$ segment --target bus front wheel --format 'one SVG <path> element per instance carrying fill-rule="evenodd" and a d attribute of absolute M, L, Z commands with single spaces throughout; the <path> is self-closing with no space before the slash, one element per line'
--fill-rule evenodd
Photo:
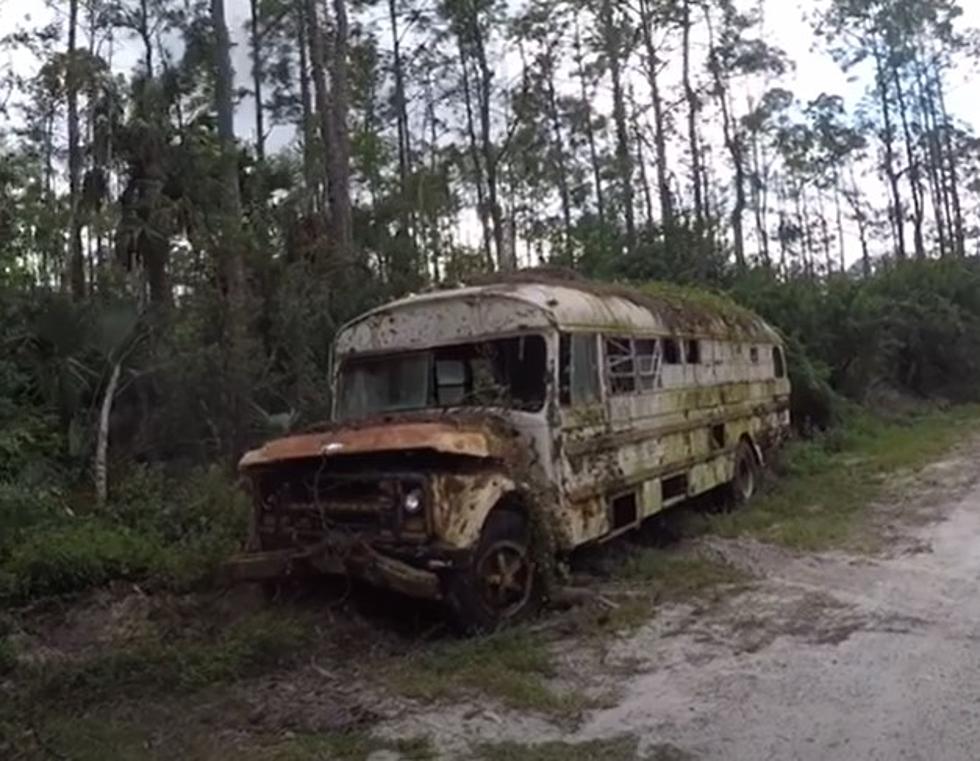
<path fill-rule="evenodd" d="M 449 599 L 456 624 L 464 633 L 485 633 L 530 615 L 539 607 L 542 598 L 540 573 L 536 566 L 532 552 L 528 522 L 522 513 L 507 509 L 495 509 L 487 518 L 482 530 L 478 547 L 468 567 L 455 571 L 449 580 Z"/>

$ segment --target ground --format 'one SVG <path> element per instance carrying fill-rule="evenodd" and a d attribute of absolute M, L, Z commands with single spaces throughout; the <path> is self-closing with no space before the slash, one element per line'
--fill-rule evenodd
<path fill-rule="evenodd" d="M 819 522 L 819 532 L 746 517 L 711 519 L 716 532 L 660 525 L 576 564 L 573 581 L 586 590 L 585 603 L 488 638 L 460 641 L 445 632 L 435 611 L 342 587 L 272 604 L 249 588 L 170 597 L 130 588 L 102 589 L 79 600 L 40 603 L 16 615 L 20 664 L 2 685 L 14 708 L 0 711 L 0 756 L 15 758 L 371 759 L 476 758 L 501 761 L 595 758 L 629 761 L 700 759 L 976 759 L 980 706 L 975 686 L 980 669 L 978 580 L 980 576 L 980 435 L 958 431 L 951 441 L 927 449 L 925 460 L 888 454 L 888 470 L 876 470 L 879 486 L 846 533 Z M 822 492 L 793 507 L 804 517 L 821 501 L 847 501 L 832 490 L 866 465 L 871 447 L 856 455 L 845 452 L 824 469 Z"/>

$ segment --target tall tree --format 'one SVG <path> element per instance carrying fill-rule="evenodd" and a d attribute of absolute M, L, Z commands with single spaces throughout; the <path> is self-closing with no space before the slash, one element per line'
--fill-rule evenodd
<path fill-rule="evenodd" d="M 353 263 L 353 228 L 350 186 L 350 171 L 351 149 L 348 115 L 350 98 L 349 75 L 349 23 L 347 13 L 346 0 L 333 0 L 334 18 L 334 37 L 330 67 L 331 93 L 330 127 L 331 137 L 327 160 L 328 174 L 328 197 L 330 206 L 332 241 L 336 248 L 339 261 L 345 264 Z"/>
<path fill-rule="evenodd" d="M 640 28 L 646 53 L 645 70 L 650 91 L 654 122 L 654 140 L 657 186 L 663 226 L 668 245 L 671 241 L 675 225 L 673 197 L 671 191 L 668 164 L 666 112 L 661 91 L 660 78 L 660 70 L 664 66 L 654 40 L 654 27 L 659 20 L 662 24 L 666 19 L 656 19 L 652 6 L 651 0 L 639 0 Z"/>
<path fill-rule="evenodd" d="M 262 162 L 265 158 L 265 104 L 263 98 L 264 63 L 262 49 L 262 20 L 260 0 L 250 0 L 250 49 L 252 64 L 253 92 L 255 111 L 256 150 L 257 158 Z"/>
<path fill-rule="evenodd" d="M 616 168 L 625 227 L 626 252 L 632 253 L 636 245 L 636 231 L 633 182 L 634 162 L 632 154 L 626 100 L 623 82 L 626 54 L 623 25 L 625 21 L 614 9 L 612 0 L 600 0 L 598 14 L 600 45 L 612 82 L 613 117 L 616 139 L 615 144 Z"/>
<path fill-rule="evenodd" d="M 80 210 L 83 155 L 80 140 L 79 107 L 79 93 L 81 76 L 77 42 L 79 14 L 79 0 L 69 0 L 68 44 L 64 77 L 67 105 L 67 115 L 70 210 L 68 235 L 69 239 L 69 280 L 71 293 L 75 299 L 81 300 L 86 293 L 85 261 L 82 239 L 82 224 Z"/>
<path fill-rule="evenodd" d="M 238 153 L 234 129 L 234 74 L 231 62 L 231 44 L 225 16 L 224 0 L 211 0 L 211 21 L 214 40 L 214 104 L 216 115 L 219 152 L 218 175 L 220 198 L 218 202 L 217 252 L 225 299 L 225 327 L 227 338 L 226 362 L 230 388 L 231 452 L 236 454 L 243 444 L 243 423 L 248 395 L 247 376 L 247 339 L 246 282 L 242 220 L 242 207 L 238 168 Z"/>
<path fill-rule="evenodd" d="M 704 194 L 705 179 L 698 127 L 701 109 L 700 98 L 693 84 L 692 74 L 691 47 L 692 28 L 694 23 L 691 10 L 692 0 L 682 0 L 682 82 L 687 111 L 687 141 L 691 164 L 691 184 L 694 206 L 695 229 L 698 236 L 703 235 L 706 229 L 707 218 L 706 201 Z"/>

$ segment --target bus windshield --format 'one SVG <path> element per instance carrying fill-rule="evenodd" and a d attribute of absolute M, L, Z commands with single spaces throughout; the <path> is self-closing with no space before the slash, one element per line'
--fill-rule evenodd
<path fill-rule="evenodd" d="M 352 420 L 377 414 L 434 408 L 465 407 L 501 407 L 530 411 L 539 411 L 545 403 L 547 383 L 546 343 L 541 335 L 524 336 L 439 347 L 428 351 L 349 359 L 341 365 L 336 412 L 337 420 Z"/>

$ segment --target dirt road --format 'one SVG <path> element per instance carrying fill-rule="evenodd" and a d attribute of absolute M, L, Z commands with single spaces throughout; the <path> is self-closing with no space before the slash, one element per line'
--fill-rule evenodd
<path fill-rule="evenodd" d="M 393 723 L 389 729 L 431 732 L 445 752 L 464 759 L 474 741 L 510 739 L 524 744 L 556 739 L 573 742 L 630 734 L 639 739 L 640 751 L 657 757 L 757 761 L 764 759 L 907 759 L 973 761 L 980 757 L 980 487 L 976 484 L 980 446 L 976 442 L 922 472 L 900 490 L 901 510 L 885 505 L 880 528 L 893 535 L 889 552 L 872 558 L 833 554 L 800 556 L 755 543 L 713 541 L 710 547 L 762 578 L 751 589 L 704 610 L 675 606 L 612 647 L 601 664 L 589 665 L 594 683 L 611 674 L 617 694 L 613 705 L 588 714 L 575 732 L 523 715 L 476 713 L 465 706 L 435 710 Z M 570 643 L 566 671 L 583 669 Z M 917 515 L 912 526 L 898 516 Z"/>

